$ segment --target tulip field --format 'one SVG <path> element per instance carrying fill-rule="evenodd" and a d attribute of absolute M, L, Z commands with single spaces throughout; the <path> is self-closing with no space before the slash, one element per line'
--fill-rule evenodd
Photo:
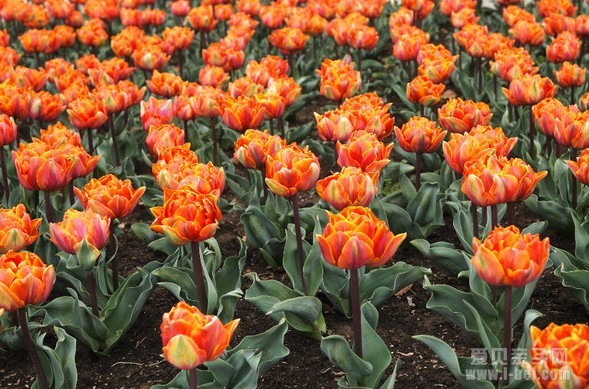
<path fill-rule="evenodd" d="M 392 0 L 0 0 L 0 388 L 436 388 L 589 388 L 589 91 L 585 77 L 589 59 L 589 0 Z"/>

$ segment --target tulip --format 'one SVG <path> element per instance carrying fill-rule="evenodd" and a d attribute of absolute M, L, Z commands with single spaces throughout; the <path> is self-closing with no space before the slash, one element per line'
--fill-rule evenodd
<path fill-rule="evenodd" d="M 159 126 L 151 126 L 146 139 L 146 143 L 150 152 L 156 156 L 163 150 L 173 146 L 181 145 L 185 143 L 185 131 L 178 127 L 172 124 L 163 124 Z"/>
<path fill-rule="evenodd" d="M 36 241 L 39 236 L 39 229 L 42 219 L 31 219 L 23 203 L 8 209 L 0 208 L 0 253 L 4 254 L 9 251 L 19 251 Z"/>
<path fill-rule="evenodd" d="M 223 103 L 223 109 L 222 118 L 225 124 L 232 129 L 243 132 L 248 129 L 254 129 L 259 126 L 264 117 L 264 107 L 258 99 L 254 97 L 241 96 L 237 99 L 227 96 Z"/>
<path fill-rule="evenodd" d="M 45 91 L 31 94 L 29 113 L 29 117 L 32 119 L 48 122 L 52 122 L 58 119 L 66 108 L 66 106 L 59 95 L 53 95 Z"/>
<path fill-rule="evenodd" d="M 507 159 L 506 157 L 499 157 L 490 155 L 481 160 L 466 164 L 463 172 L 464 176 L 462 182 L 462 190 L 473 203 L 479 206 L 486 206 L 515 201 L 523 200 L 530 196 L 533 192 L 537 183 L 547 175 L 546 171 L 536 173 L 527 163 L 518 158 Z"/>
<path fill-rule="evenodd" d="M 66 186 L 71 179 L 74 160 L 63 154 L 60 150 L 51 148 L 46 144 L 39 141 L 35 141 L 28 144 L 21 143 L 16 151 L 12 151 L 13 160 L 20 183 L 25 189 L 46 191 L 50 192 L 59 190 Z"/>
<path fill-rule="evenodd" d="M 222 67 L 206 65 L 199 70 L 199 83 L 204 86 L 209 86 L 217 88 L 221 88 L 229 81 L 230 77 L 225 71 Z"/>
<path fill-rule="evenodd" d="M 317 181 L 316 190 L 318 195 L 336 209 L 340 211 L 348 206 L 368 206 L 377 192 L 377 185 L 379 173 L 367 173 L 356 167 L 344 167 L 341 172 L 336 173 L 321 180 Z"/>
<path fill-rule="evenodd" d="M 418 74 L 427 78 L 433 82 L 439 84 L 444 82 L 449 79 L 449 78 L 455 69 L 455 61 L 457 57 L 449 59 L 443 58 L 429 60 L 425 60 L 418 68 Z"/>
<path fill-rule="evenodd" d="M 294 196 L 299 192 L 308 190 L 315 186 L 320 172 L 319 159 L 307 148 L 303 149 L 299 146 L 295 144 L 290 144 L 279 150 L 273 155 L 269 155 L 266 164 L 266 177 L 265 181 L 272 192 L 277 195 L 289 198 Z"/>
<path fill-rule="evenodd" d="M 531 343 L 530 354 L 530 362 L 524 362 L 523 366 L 529 374 L 536 387 L 541 389 L 554 388 L 586 388 L 589 384 L 589 326 L 582 324 L 572 325 L 568 324 L 558 325 L 551 322 L 546 328 L 542 330 L 534 326 L 530 326 Z"/>
<path fill-rule="evenodd" d="M 399 35 L 393 45 L 393 56 L 401 61 L 407 62 L 408 61 L 415 61 L 422 46 L 428 43 L 429 39 L 429 35 L 418 29 L 414 29 L 412 33 Z"/>
<path fill-rule="evenodd" d="M 167 64 L 170 59 L 170 55 L 165 52 L 160 46 L 152 44 L 148 44 L 144 45 L 140 45 L 136 50 L 132 52 L 133 65 L 140 69 L 146 71 L 160 70 Z"/>
<path fill-rule="evenodd" d="M 297 28 L 285 27 L 281 29 L 275 30 L 268 36 L 268 40 L 271 45 L 278 48 L 284 55 L 291 55 L 295 52 L 299 51 L 303 49 L 309 37 L 304 32 Z"/>
<path fill-rule="evenodd" d="M 168 237 L 173 245 L 184 245 L 192 241 L 202 241 L 208 239 L 213 236 L 218 226 L 218 223 L 222 216 L 221 212 L 217 204 L 217 196 L 210 194 L 203 194 L 195 191 L 188 187 L 184 187 L 177 190 L 164 190 L 164 206 L 152 207 L 151 211 L 156 218 L 151 225 L 151 229 Z"/>
<path fill-rule="evenodd" d="M 447 132 L 438 127 L 436 123 L 424 117 L 414 116 L 407 121 L 401 128 L 395 127 L 395 134 L 400 147 L 407 152 L 414 152 L 419 154 L 424 153 L 430 153 L 435 152 L 443 140 Z"/>
<path fill-rule="evenodd" d="M 191 306 L 184 302 L 179 302 L 169 312 L 165 313 L 160 327 L 164 354 L 168 362 L 183 370 L 192 370 L 205 362 L 214 360 L 220 356 L 229 345 L 232 336 L 239 322 L 239 318 L 224 325 L 218 317 L 204 314 L 195 307 Z M 189 373 L 196 375 L 196 371 Z"/>
<path fill-rule="evenodd" d="M 16 140 L 18 132 L 17 131 L 18 128 L 12 116 L 10 116 L 0 112 L 0 146 L 9 145 Z"/>
<path fill-rule="evenodd" d="M 110 219 L 91 210 L 80 211 L 73 209 L 68 209 L 65 213 L 62 222 L 56 223 L 50 223 L 50 240 L 61 250 L 70 254 L 80 255 L 83 246 L 87 246 L 91 253 L 86 257 L 79 257 L 80 264 L 87 269 L 91 268 L 100 254 L 100 250 L 106 246 L 109 236 Z"/>
<path fill-rule="evenodd" d="M 565 31 L 558 34 L 556 38 L 550 43 L 546 49 L 546 57 L 550 62 L 557 63 L 568 61 L 575 61 L 580 54 L 581 40 L 572 32 Z"/>
<path fill-rule="evenodd" d="M 589 92 L 585 93 L 580 97 L 578 104 L 579 109 L 582 111 L 586 111 L 589 107 Z"/>
<path fill-rule="evenodd" d="M 260 19 L 263 24 L 270 29 L 276 29 L 280 27 L 286 17 L 286 10 L 284 6 L 277 3 L 273 3 L 269 6 L 262 6 L 259 13 Z"/>
<path fill-rule="evenodd" d="M 183 82 L 182 78 L 172 73 L 159 72 L 156 68 L 152 74 L 151 79 L 146 81 L 147 86 L 152 93 L 163 97 L 168 98 L 178 95 L 180 93 L 184 80 Z"/>
<path fill-rule="evenodd" d="M 140 104 L 140 116 L 143 127 L 145 131 L 149 131 L 150 127 L 154 126 L 158 127 L 171 122 L 174 116 L 174 109 L 173 100 L 169 99 L 162 100 L 151 96 L 147 102 L 143 101 Z"/>
<path fill-rule="evenodd" d="M 555 77 L 558 84 L 563 88 L 571 88 L 578 87 L 584 85 L 585 81 L 585 77 L 586 69 L 583 68 L 576 64 L 572 64 L 566 60 L 561 66 L 560 70 L 554 72 Z M 571 92 L 573 98 L 575 93 Z"/>
<path fill-rule="evenodd" d="M 545 32 L 541 24 L 533 21 L 520 20 L 512 26 L 509 30 L 509 34 L 518 42 L 522 45 L 526 45 L 537 46 L 543 44 L 545 40 L 546 36 Z"/>
<path fill-rule="evenodd" d="M 550 246 L 548 238 L 541 240 L 538 234 L 521 234 L 519 229 L 513 225 L 508 227 L 495 227 L 483 242 L 473 237 L 473 249 L 474 253 L 471 262 L 477 273 L 488 284 L 496 286 L 503 286 L 522 287 L 538 278 L 544 269 L 548 258 Z"/>
<path fill-rule="evenodd" d="M 393 144 L 386 145 L 378 139 L 376 135 L 362 131 L 355 131 L 346 144 L 338 142 L 336 145 L 336 149 L 338 156 L 337 162 L 340 167 L 353 166 L 361 169 L 366 172 L 372 173 L 379 172 L 387 165 L 390 160 L 388 158 L 393 148 Z"/>
<path fill-rule="evenodd" d="M 213 9 L 213 5 L 201 5 L 190 10 L 187 17 L 187 21 L 194 30 L 205 32 L 207 33 L 212 31 L 216 27 L 217 21 L 214 16 Z"/>
<path fill-rule="evenodd" d="M 186 143 L 180 146 L 173 146 L 165 150 L 158 155 L 158 161 L 152 165 L 152 173 L 156 178 L 161 172 L 161 171 L 169 166 L 175 166 L 173 165 L 181 166 L 181 163 L 185 163 L 190 165 L 199 163 L 199 158 L 190 148 L 190 143 Z"/>
<path fill-rule="evenodd" d="M 491 110 L 487 104 L 483 102 L 475 102 L 471 100 L 464 101 L 460 98 L 454 98 L 448 100 L 438 111 L 438 120 L 441 126 L 447 131 L 454 133 L 464 133 L 469 131 L 478 125 L 486 126 L 490 123 L 492 116 Z"/>
<path fill-rule="evenodd" d="M 358 206 L 351 206 L 344 208 L 340 214 L 327 213 L 329 220 L 322 234 L 316 236 L 317 242 L 324 258 L 329 264 L 344 269 L 350 269 L 350 304 L 352 313 L 354 332 L 354 349 L 361 358 L 363 353 L 362 344 L 362 330 L 361 321 L 359 281 L 358 269 L 364 266 L 375 267 L 381 266 L 392 258 L 407 235 L 406 233 L 395 235 L 391 232 L 384 221 L 378 219 L 369 208 Z"/>
<path fill-rule="evenodd" d="M 75 178 L 85 177 L 93 171 L 101 158 L 101 155 L 94 156 L 90 155 L 83 147 L 70 145 L 71 144 L 65 144 L 58 149 L 58 150 L 73 161 L 70 184 L 72 183 Z"/>
<path fill-rule="evenodd" d="M 322 62 L 320 69 L 316 71 L 320 78 L 320 93 L 329 99 L 339 101 L 354 96 L 359 90 L 362 84 L 360 72 L 354 70 L 354 63 L 342 60 L 332 60 L 328 58 Z"/>
<path fill-rule="evenodd" d="M 82 141 L 79 133 L 66 127 L 63 123 L 59 122 L 49 126 L 45 129 L 40 130 L 40 140 L 51 147 L 57 149 L 63 145 L 68 144 L 74 146 L 82 147 Z"/>
<path fill-rule="evenodd" d="M 294 78 L 283 75 L 281 76 L 273 77 L 268 80 L 267 88 L 267 92 L 279 94 L 282 98 L 284 103 L 287 107 L 291 106 L 297 100 L 300 95 L 302 90 Z"/>
<path fill-rule="evenodd" d="M 88 129 L 93 129 L 98 128 L 104 124 L 107 120 L 106 109 L 101 101 L 90 98 L 76 100 L 70 103 L 67 111 L 68 113 L 68 117 L 73 126 L 79 130 Z"/>
<path fill-rule="evenodd" d="M 193 40 L 194 36 L 194 31 L 188 27 L 175 26 L 173 27 L 166 27 L 162 34 L 164 41 L 172 45 L 176 51 L 188 49 Z M 180 68 L 179 74 L 182 73 Z"/>
<path fill-rule="evenodd" d="M 445 88 L 445 84 L 436 84 L 427 78 L 421 75 L 416 77 L 407 84 L 406 89 L 407 98 L 412 102 L 416 104 L 420 104 L 424 106 L 430 106 L 438 103 Z"/>
<path fill-rule="evenodd" d="M 234 158 L 242 164 L 245 168 L 254 169 L 261 169 L 265 167 L 266 162 L 268 155 L 273 155 L 281 149 L 286 146 L 286 142 L 281 138 L 277 136 L 271 135 L 266 131 L 252 130 L 248 130 L 239 137 L 235 143 L 234 150 Z"/>
<path fill-rule="evenodd" d="M 347 142 L 354 130 L 352 125 L 345 112 L 337 110 L 328 111 L 321 115 L 315 112 L 314 115 L 317 122 L 317 128 L 320 139 L 324 141 L 339 142 Z"/>
<path fill-rule="evenodd" d="M 443 152 L 445 160 L 449 167 L 455 172 L 459 174 L 463 174 L 464 166 L 469 162 L 473 162 L 481 159 L 488 154 L 491 154 L 493 151 L 492 147 L 486 142 L 482 141 L 478 138 L 469 134 L 464 134 L 454 133 L 450 135 L 450 140 L 443 142 Z"/>
<path fill-rule="evenodd" d="M 96 179 L 92 179 L 85 185 L 83 190 L 76 188 L 74 189 L 77 196 L 85 209 L 90 209 L 99 214 L 107 217 L 111 219 L 122 218 L 130 214 L 135 208 L 138 202 L 146 189 L 144 186 L 135 190 L 132 185 L 130 180 L 121 180 L 112 174 L 108 174 Z"/>
<path fill-rule="evenodd" d="M 362 25 L 348 31 L 347 41 L 350 46 L 356 49 L 372 50 L 377 45 L 379 37 L 378 32 L 374 27 Z"/>

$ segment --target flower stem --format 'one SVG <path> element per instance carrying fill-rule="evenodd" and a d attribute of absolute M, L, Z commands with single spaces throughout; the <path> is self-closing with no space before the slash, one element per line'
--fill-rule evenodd
<path fill-rule="evenodd" d="M 94 153 L 94 149 L 93 138 L 92 129 L 88 128 L 90 129 L 85 130 L 87 131 L 88 145 L 88 153 L 91 155 L 95 154 Z"/>
<path fill-rule="evenodd" d="M 504 312 L 503 335 L 503 344 L 505 352 L 504 358 L 504 362 L 505 368 L 503 376 L 503 381 L 507 383 L 509 382 L 509 376 L 511 368 L 511 329 L 511 310 L 512 290 L 512 286 L 507 286 L 505 290 L 504 303 Z"/>
<path fill-rule="evenodd" d="M 266 175 L 265 167 L 262 167 L 260 170 L 262 178 L 263 196 L 263 202 L 266 203 L 268 196 L 268 189 L 267 185 L 265 181 Z"/>
<path fill-rule="evenodd" d="M 530 148 L 529 153 L 530 151 L 530 155 L 533 159 L 535 156 L 535 146 L 534 142 L 535 136 L 535 125 L 533 111 L 530 105 L 529 120 L 529 140 L 530 144 L 529 146 Z"/>
<path fill-rule="evenodd" d="M 304 274 L 304 261 L 305 261 L 303 249 L 300 218 L 297 196 L 297 193 L 290 198 L 292 204 L 296 238 L 297 246 L 298 262 L 303 292 L 306 296 L 308 293 L 308 291 Z"/>
<path fill-rule="evenodd" d="M 217 165 L 219 164 L 218 155 L 217 135 L 216 124 L 216 119 L 213 117 L 214 118 L 210 118 L 211 128 L 211 133 L 213 145 L 213 164 Z"/>
<path fill-rule="evenodd" d="M 119 152 L 118 141 L 116 131 L 114 124 L 114 120 L 113 115 L 114 114 L 110 113 L 108 115 L 108 126 L 110 130 L 112 139 L 114 152 L 115 162 L 115 166 L 120 166 L 120 157 Z"/>
<path fill-rule="evenodd" d="M 8 177 L 7 168 L 4 153 L 4 149 L 3 146 L 0 152 L 0 165 L 2 173 L 3 185 L 4 193 L 6 201 L 6 205 L 8 208 L 10 193 Z"/>
<path fill-rule="evenodd" d="M 99 318 L 99 311 L 97 302 L 96 287 L 96 283 L 92 271 L 88 271 L 86 277 L 87 275 L 87 283 L 90 296 L 91 300 L 92 311 L 95 316 Z"/>
<path fill-rule="evenodd" d="M 478 237 L 479 233 L 478 229 L 478 219 L 477 206 L 475 203 L 471 203 L 471 212 L 473 224 L 473 237 L 479 238 Z"/>
<path fill-rule="evenodd" d="M 361 358 L 363 357 L 362 334 L 361 323 L 361 309 L 360 305 L 359 282 L 358 269 L 350 269 L 351 281 L 350 279 L 351 293 L 350 302 L 353 322 L 354 344 L 354 350 L 357 355 Z"/>
<path fill-rule="evenodd" d="M 44 199 L 45 202 L 46 216 L 48 222 L 53 222 L 54 220 L 54 215 L 53 208 L 51 203 L 50 192 L 46 191 L 43 191 Z"/>
<path fill-rule="evenodd" d="M 575 175 L 573 173 L 572 177 L 571 204 L 573 210 L 576 210 L 577 206 L 577 202 L 578 194 L 577 195 L 578 186 L 577 179 Z M 571 160 L 576 161 L 577 157 L 577 151 L 574 147 L 571 150 Z"/>
<path fill-rule="evenodd" d="M 48 389 L 49 385 L 47 379 L 43 370 L 38 356 L 34 347 L 33 340 L 29 330 L 26 311 L 26 307 L 22 307 L 17 310 L 18 321 L 21 328 L 27 349 L 27 350 L 32 361 L 39 381 L 40 388 L 44 389 Z"/>
<path fill-rule="evenodd" d="M 493 205 L 491 205 L 491 229 L 492 229 L 498 226 L 498 214 L 497 205 L 495 204 Z"/>
<path fill-rule="evenodd" d="M 286 140 L 286 137 L 284 123 L 282 115 L 277 118 L 278 131 L 279 131 L 282 138 Z"/>
<path fill-rule="evenodd" d="M 70 202 L 70 205 L 73 206 L 76 200 L 76 198 L 74 188 L 74 179 L 73 179 L 69 181 L 68 186 L 68 194 Z"/>
<path fill-rule="evenodd" d="M 421 186 L 421 155 L 420 153 L 416 153 L 415 172 L 416 177 L 415 178 L 416 189 L 418 192 Z"/>
<path fill-rule="evenodd" d="M 114 256 L 112 260 L 112 270 L 113 288 L 113 292 L 119 288 L 119 268 L 120 263 L 119 258 L 116 252 L 116 246 L 114 233 L 115 227 L 114 228 L 111 223 L 111 231 L 109 239 L 110 245 L 115 251 Z"/>
<path fill-rule="evenodd" d="M 189 388 L 192 389 L 196 389 L 197 387 L 197 368 L 194 368 L 189 370 Z"/>
<path fill-rule="evenodd" d="M 205 286 L 204 282 L 203 269 L 200 256 L 199 243 L 196 241 L 192 241 L 191 244 L 193 266 L 195 285 L 196 285 L 197 297 L 200 305 L 199 309 L 203 312 L 206 312 L 207 303 Z"/>

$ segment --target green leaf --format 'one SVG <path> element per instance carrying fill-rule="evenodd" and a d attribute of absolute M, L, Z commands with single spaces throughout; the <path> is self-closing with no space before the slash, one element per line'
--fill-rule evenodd
<path fill-rule="evenodd" d="M 341 312 L 347 316 L 350 314 L 349 293 L 349 274 L 339 267 L 331 265 L 326 261 L 322 261 L 323 273 L 323 278 L 321 286 L 323 291 L 332 304 Z"/>
<path fill-rule="evenodd" d="M 589 222 L 582 223 L 576 213 L 572 213 L 572 219 L 574 224 L 575 238 L 575 256 L 583 261 L 589 261 Z"/>
<path fill-rule="evenodd" d="M 409 242 L 421 252 L 425 256 L 434 260 L 435 264 L 450 274 L 455 275 L 463 271 L 468 270 L 468 265 L 464 260 L 464 256 L 460 251 L 456 249 L 452 243 L 444 242 L 437 242 L 430 244 L 426 239 L 415 239 Z"/>
<path fill-rule="evenodd" d="M 440 188 L 438 183 L 429 182 L 425 182 L 414 197 L 408 202 L 407 211 L 411 216 L 413 221 L 421 227 L 422 235 L 426 237 L 436 229 L 445 225 L 443 217 L 442 200 L 440 194 Z"/>
<path fill-rule="evenodd" d="M 327 337 L 322 338 L 320 347 L 323 353 L 328 357 L 331 362 L 346 373 L 350 381 L 355 381 L 363 377 L 369 376 L 373 371 L 373 366 L 368 362 L 360 358 L 357 354 L 353 352 L 345 338 L 338 335 L 332 335 Z"/>
<path fill-rule="evenodd" d="M 76 340 L 63 329 L 58 327 L 52 327 L 58 340 L 53 349 L 43 343 L 45 332 L 35 337 L 35 341 L 37 349 L 40 353 L 42 367 L 48 380 L 50 385 L 55 388 L 72 389 L 76 389 L 78 376 L 75 362 L 76 346 Z M 38 380 L 34 383 L 38 386 Z"/>
<path fill-rule="evenodd" d="M 138 222 L 131 225 L 131 232 L 139 239 L 146 242 L 151 242 L 156 239 L 158 235 L 151 229 L 149 224 L 142 222 Z"/>
<path fill-rule="evenodd" d="M 402 262 L 398 262 L 390 267 L 374 269 L 365 274 L 360 281 L 361 301 L 369 300 L 373 305 L 378 306 L 384 303 L 391 297 L 405 287 L 413 283 L 423 279 L 423 274 L 430 274 L 431 270 L 421 267 L 416 267 Z"/>
<path fill-rule="evenodd" d="M 268 310 L 267 314 L 270 315 L 276 313 L 284 313 L 289 325 L 298 330 L 304 332 L 326 332 L 325 323 L 322 314 L 322 306 L 321 302 L 318 298 L 309 296 L 301 296 L 292 298 L 276 303 Z"/>
<path fill-rule="evenodd" d="M 435 337 L 427 335 L 416 335 L 418 336 L 413 336 L 413 338 L 424 343 L 437 355 L 441 362 L 445 364 L 448 369 L 458 381 L 464 389 L 493 389 L 494 385 L 488 381 L 481 381 L 472 376 L 468 376 L 463 373 L 461 369 L 461 365 L 457 356 L 456 355 L 454 350 L 443 341 Z"/>
<path fill-rule="evenodd" d="M 372 368 L 372 372 L 369 376 L 362 379 L 361 383 L 365 386 L 372 388 L 377 387 L 381 380 L 381 378 L 392 359 L 391 354 L 386 345 L 382 339 L 375 330 L 376 322 L 378 318 L 378 311 L 369 302 L 362 304 L 362 324 L 363 360 L 371 364 Z M 373 325 L 368 321 L 365 312 L 369 312 L 376 316 Z"/>
<path fill-rule="evenodd" d="M 198 300 L 196 292 L 196 287 L 194 281 L 194 271 L 190 268 L 183 268 L 168 266 L 164 266 L 156 269 L 151 273 L 158 278 L 158 284 L 171 292 L 178 300 L 185 301 L 192 305 L 198 305 Z"/>
<path fill-rule="evenodd" d="M 381 389 L 394 389 L 397 375 L 398 374 L 398 370 L 402 364 L 401 360 L 402 359 L 398 358 L 395 363 L 395 365 L 392 373 L 383 384 L 380 388 Z"/>
<path fill-rule="evenodd" d="M 288 224 L 286 231 L 286 237 L 283 256 L 283 266 L 295 290 L 304 294 L 302 276 L 299 261 L 299 252 L 297 246 L 297 241 L 294 228 L 294 224 Z M 302 257 L 304 261 L 311 249 L 311 245 L 304 239 L 302 239 L 302 246 L 303 250 Z M 301 235 L 305 237 L 305 232 L 301 230 Z"/>

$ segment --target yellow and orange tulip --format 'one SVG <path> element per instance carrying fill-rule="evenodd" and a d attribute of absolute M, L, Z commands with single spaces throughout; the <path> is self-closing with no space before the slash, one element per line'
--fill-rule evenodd
<path fill-rule="evenodd" d="M 75 160 L 57 149 L 53 149 L 48 145 L 39 141 L 35 141 L 28 144 L 20 143 L 18 150 L 12 150 L 12 156 L 19 180 L 19 181 L 24 188 L 29 190 L 56 191 L 66 186 L 72 178 L 73 167 Z"/>
<path fill-rule="evenodd" d="M 39 237 L 39 229 L 42 219 L 31 219 L 23 203 L 8 209 L 0 208 L 0 253 L 5 253 L 9 251 L 19 251 L 31 244 Z"/>
<path fill-rule="evenodd" d="M 274 155 L 277 151 L 286 146 L 286 142 L 278 136 L 271 135 L 266 131 L 252 130 L 248 130 L 239 137 L 235 143 L 234 152 L 234 158 L 242 164 L 245 168 L 254 169 L 260 169 L 264 168 L 268 155 Z"/>
<path fill-rule="evenodd" d="M 440 100 L 442 94 L 445 89 L 445 84 L 436 84 L 426 77 L 421 75 L 416 77 L 407 84 L 406 89 L 407 98 L 412 102 L 416 104 L 420 104 L 426 106 L 436 105 Z"/>
<path fill-rule="evenodd" d="M 380 141 L 376 135 L 365 131 L 355 131 L 350 138 L 348 142 L 344 144 L 339 142 L 335 144 L 338 157 L 337 160 L 338 165 L 342 167 L 350 166 L 357 167 L 366 172 L 373 173 L 380 172 L 390 161 L 388 158 L 392 150 L 394 145 L 391 143 L 387 145 Z"/>
<path fill-rule="evenodd" d="M 205 315 L 196 308 L 184 302 L 179 302 L 168 312 L 164 314 L 160 328 L 164 354 L 168 362 L 180 369 L 187 370 L 193 369 L 207 361 L 211 361 L 219 357 L 229 345 L 232 336 L 239 322 L 238 318 L 224 325 L 218 317 L 211 315 Z"/>
<path fill-rule="evenodd" d="M 356 167 L 344 167 L 341 171 L 318 181 L 316 187 L 317 194 L 334 208 L 340 211 L 348 206 L 368 206 L 378 191 L 377 185 L 379 173 L 367 173 Z"/>
<path fill-rule="evenodd" d="M 329 221 L 322 234 L 316 237 L 323 256 L 329 264 L 345 269 L 357 269 L 364 266 L 375 267 L 381 266 L 392 258 L 407 235 L 406 233 L 395 235 L 389 230 L 385 222 L 377 218 L 368 207 L 351 206 L 343 209 L 342 213 L 336 214 L 328 213 Z"/>
<path fill-rule="evenodd" d="M 522 287 L 540 277 L 548 259 L 550 246 L 548 238 L 541 240 L 538 234 L 533 235 L 529 233 L 521 234 L 519 229 L 513 225 L 508 227 L 497 227 L 490 232 L 486 239 L 482 242 L 476 238 L 473 238 L 473 248 L 474 254 L 471 259 L 471 263 L 479 276 L 490 285 L 501 286 Z"/>
<path fill-rule="evenodd" d="M 487 104 L 483 102 L 475 102 L 471 100 L 463 100 L 460 98 L 454 98 L 448 100 L 438 111 L 438 120 L 441 126 L 447 131 L 454 133 L 464 133 L 469 131 L 478 125 L 486 126 L 490 123 L 492 116 L 491 110 Z"/>
<path fill-rule="evenodd" d="M 435 152 L 443 140 L 447 132 L 438 127 L 437 123 L 424 117 L 414 116 L 407 121 L 401 128 L 395 127 L 395 133 L 398 144 L 403 150 L 420 154 L 423 153 L 430 153 Z"/>
<path fill-rule="evenodd" d="M 271 191 L 276 195 L 289 198 L 300 192 L 308 190 L 314 187 L 319 177 L 320 171 L 319 159 L 307 148 L 303 149 L 299 146 L 295 144 L 291 144 L 282 148 L 273 155 L 268 155 L 266 163 L 266 183 Z"/>
<path fill-rule="evenodd" d="M 579 181 L 586 185 L 589 185 L 589 148 L 583 150 L 579 156 L 576 161 L 566 161 L 568 166 L 574 175 L 577 179 Z"/>

